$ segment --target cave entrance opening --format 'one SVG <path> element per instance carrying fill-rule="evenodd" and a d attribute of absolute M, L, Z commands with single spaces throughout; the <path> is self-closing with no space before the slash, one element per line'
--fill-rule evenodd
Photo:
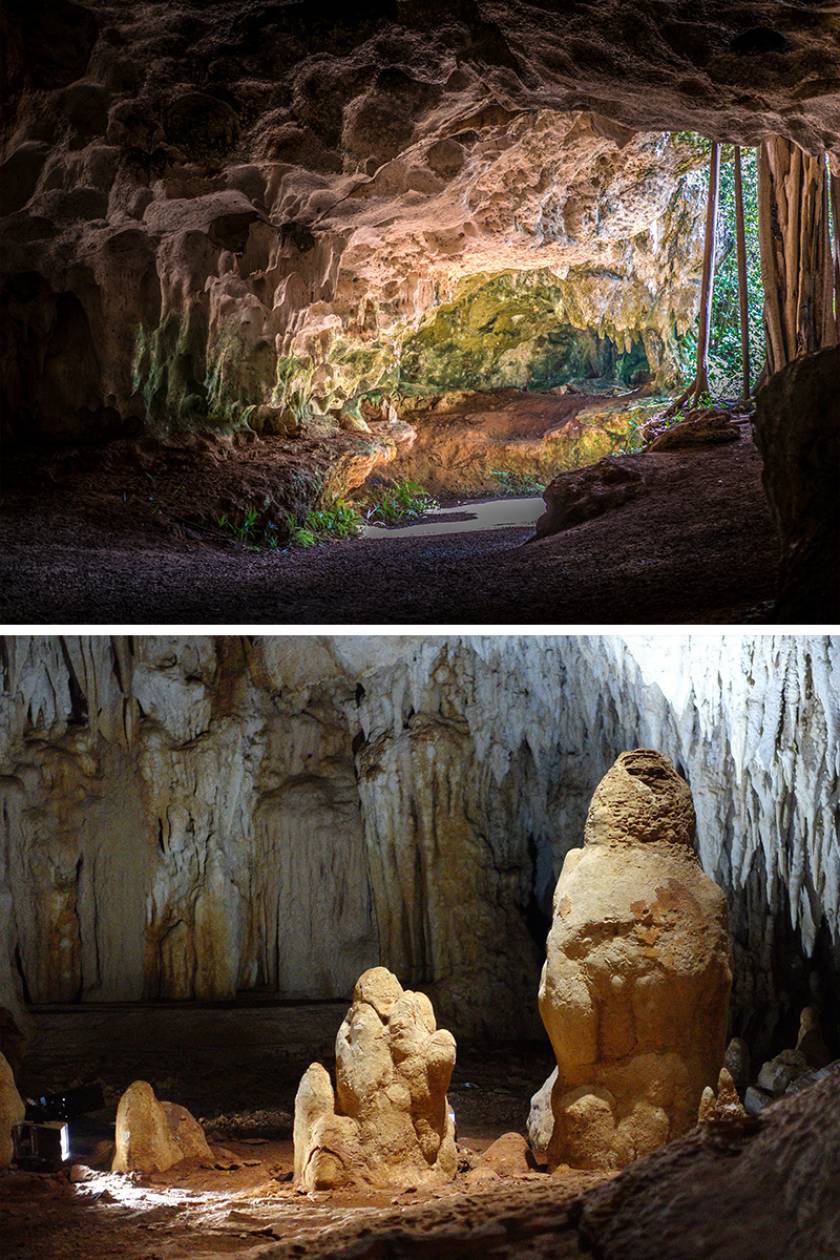
<path fill-rule="evenodd" d="M 639 231 L 625 224 L 626 239 L 618 242 L 607 234 L 590 259 L 559 274 L 550 267 L 475 273 L 460 281 L 450 299 L 430 309 L 402 344 L 397 412 L 416 432 L 395 463 L 372 474 L 371 493 L 405 482 L 426 489 L 435 501 L 432 513 L 412 513 L 386 530 L 376 518 L 364 527 L 368 537 L 415 536 L 534 524 L 540 515 L 542 490 L 557 474 L 596 463 L 605 456 L 635 454 L 645 446 L 645 423 L 668 408 L 696 365 L 701 319 L 701 280 L 707 219 L 711 218 L 714 242 L 705 404 L 729 407 L 754 388 L 765 362 L 764 303 L 759 239 L 758 149 L 715 146 L 719 163 L 716 212 L 709 216 L 711 141 L 696 133 L 671 132 L 668 140 L 683 157 L 668 198 L 657 201 L 656 216 Z M 752 354 L 744 385 L 742 325 Z M 663 326 L 661 307 L 670 312 Z"/>

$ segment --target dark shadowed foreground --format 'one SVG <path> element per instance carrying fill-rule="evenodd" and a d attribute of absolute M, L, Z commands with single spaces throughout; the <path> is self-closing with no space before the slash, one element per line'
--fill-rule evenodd
<path fill-rule="evenodd" d="M 0 614 L 6 623 L 315 623 L 754 622 L 771 620 L 778 546 L 760 482 L 760 460 L 746 434 L 739 443 L 624 458 L 644 471 L 640 491 L 627 501 L 554 536 L 530 543 L 531 529 L 503 529 L 444 536 L 350 541 L 288 551 L 252 551 L 211 532 L 173 529 L 171 518 L 152 518 L 131 486 L 76 495 L 70 479 L 53 488 L 17 483 L 0 508 Z M 185 494 L 192 502 L 201 497 L 202 487 L 184 470 Z"/>

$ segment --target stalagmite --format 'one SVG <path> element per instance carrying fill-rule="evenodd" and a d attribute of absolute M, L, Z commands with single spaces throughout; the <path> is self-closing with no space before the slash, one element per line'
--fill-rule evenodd
<path fill-rule="evenodd" d="M 449 1032 L 437 1028 L 431 1003 L 425 995 L 404 990 L 395 976 L 383 967 L 366 970 L 355 986 L 352 1004 L 336 1039 L 336 1092 L 324 1067 L 315 1062 L 303 1076 L 295 1102 L 294 1143 L 294 1173 L 297 1186 L 308 1190 L 327 1189 L 356 1183 L 378 1186 L 414 1184 L 450 1180 L 457 1167 L 453 1116 L 445 1098 L 455 1061 L 455 1040 Z"/>
<path fill-rule="evenodd" d="M 117 1109 L 114 1159 L 111 1167 L 115 1171 L 163 1172 L 186 1159 L 194 1158 L 212 1160 L 213 1156 L 200 1125 L 185 1108 L 174 1103 L 157 1100 L 151 1085 L 144 1081 L 135 1081 L 122 1095 Z"/>
<path fill-rule="evenodd" d="M 724 1065 L 720 1071 L 716 1092 L 710 1085 L 704 1088 L 698 1111 L 698 1119 L 699 1123 L 735 1121 L 745 1118 L 746 1113 L 740 1100 L 736 1086 L 730 1073 Z"/>
<path fill-rule="evenodd" d="M 554 895 L 553 918 L 539 993 L 540 1010 L 559 1065 L 551 1094 L 552 1130 L 546 1151 L 549 1168 L 565 1163 L 582 1168 L 619 1168 L 688 1130 L 695 1120 L 703 1088 L 716 1082 L 724 1054 L 731 974 L 726 905 L 723 893 L 702 871 L 693 849 L 695 818 L 690 789 L 665 756 L 647 749 L 622 753 L 594 792 L 586 823 L 583 848 L 568 852 Z M 545 1093 L 537 1101 L 544 1113 Z"/>

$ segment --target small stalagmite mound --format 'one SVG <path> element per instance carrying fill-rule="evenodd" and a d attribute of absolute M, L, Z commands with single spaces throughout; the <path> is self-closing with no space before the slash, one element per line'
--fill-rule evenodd
<path fill-rule="evenodd" d="M 14 1127 L 24 1119 L 25 1106 L 16 1086 L 13 1071 L 6 1058 L 0 1052 L 0 1167 L 4 1167 L 12 1163 L 13 1153 L 12 1131 Z"/>
<path fill-rule="evenodd" d="M 296 1096 L 294 1130 L 295 1182 L 306 1190 L 330 1189 L 353 1184 L 381 1186 L 427 1183 L 452 1179 L 457 1169 L 454 1121 L 446 1096 L 455 1062 L 456 1045 L 450 1032 L 437 1028 L 433 1009 L 427 995 L 404 990 L 395 976 L 382 966 L 365 971 L 354 988 L 353 1001 L 336 1039 L 336 1091 L 324 1066 L 314 1062 L 303 1076 Z"/>
<path fill-rule="evenodd" d="M 746 1118 L 747 1114 L 742 1104 L 734 1080 L 725 1065 L 719 1073 L 717 1093 L 709 1085 L 704 1088 L 698 1110 L 698 1123 L 731 1122 L 741 1122 Z"/>
<path fill-rule="evenodd" d="M 529 1127 L 537 1158 L 552 1169 L 562 1163 L 589 1169 L 617 1169 L 692 1128 L 704 1088 L 716 1084 L 724 1054 L 731 975 L 729 934 L 724 893 L 703 873 L 693 848 L 695 817 L 690 790 L 668 759 L 658 752 L 643 749 L 623 753 L 595 790 L 586 822 L 583 848 L 568 852 L 554 895 L 553 918 L 539 992 L 540 1011 L 557 1059 L 557 1072 L 534 1097 Z"/>
<path fill-rule="evenodd" d="M 192 1158 L 212 1160 L 213 1156 L 202 1128 L 186 1108 L 170 1102 L 158 1101 L 151 1085 L 144 1081 L 134 1081 L 121 1097 L 117 1111 L 113 1171 L 164 1172 L 184 1160 Z"/>

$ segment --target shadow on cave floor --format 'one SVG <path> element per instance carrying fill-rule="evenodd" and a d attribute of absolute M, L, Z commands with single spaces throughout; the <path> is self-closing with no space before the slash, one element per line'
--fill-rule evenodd
<path fill-rule="evenodd" d="M 760 482 L 760 459 L 746 431 L 738 443 L 625 457 L 644 471 L 643 488 L 633 500 L 562 532 L 525 546 L 533 532 L 528 526 L 423 537 L 361 539 L 291 551 L 256 552 L 189 534 L 176 538 L 142 518 L 130 519 L 116 489 L 108 513 L 80 518 L 69 495 L 6 495 L 0 514 L 0 612 L 7 623 L 252 623 L 256 624 L 429 623 L 752 623 L 770 620 L 779 549 Z"/>

